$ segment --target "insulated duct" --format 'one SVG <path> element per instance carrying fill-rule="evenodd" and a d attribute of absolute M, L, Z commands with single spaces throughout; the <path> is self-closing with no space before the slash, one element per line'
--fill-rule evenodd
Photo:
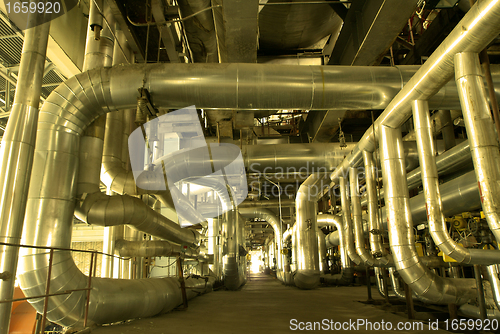
<path fill-rule="evenodd" d="M 400 275 L 409 286 L 418 296 L 426 301 L 441 304 L 448 304 L 453 303 L 459 305 L 463 304 L 476 297 L 475 281 L 470 279 L 454 279 L 441 277 L 430 271 L 419 259 L 415 246 L 408 191 L 406 181 L 406 172 L 404 166 L 404 157 L 402 149 L 402 140 L 400 128 L 394 129 L 384 126 L 380 126 L 380 136 L 381 158 L 384 185 L 386 186 L 385 201 L 390 244 L 395 265 Z"/>
<path fill-rule="evenodd" d="M 16 90 L 10 116 L 2 140 L 0 152 L 1 159 L 0 172 L 0 190 L 2 194 L 0 198 L 0 242 L 19 244 L 22 235 L 26 204 L 26 200 L 32 168 L 36 129 L 46 53 L 50 23 L 38 24 L 34 22 L 29 22 L 34 28 L 26 29 L 18 74 Z M 0 280 L 0 300 L 9 300 L 13 298 L 16 272 L 19 251 L 19 247 L 0 246 L 0 274 L 6 275 L 4 279 Z M 12 303 L 1 303 L 0 308 L 0 333 L 7 333 L 9 329 Z M 44 21 L 45 15 L 29 15 L 30 19 Z"/>
<path fill-rule="evenodd" d="M 486 0 L 476 2 L 447 37 L 385 108 L 384 112 L 378 117 L 374 124 L 365 133 L 358 144 L 331 176 L 331 180 L 336 180 L 342 173 L 350 167 L 356 167 L 362 159 L 362 151 L 374 152 L 376 136 L 373 129 L 379 130 L 380 125 L 398 129 L 411 115 L 411 103 L 415 100 L 428 100 L 430 109 L 458 109 L 454 107 L 442 107 L 436 108 L 433 101 L 440 95 L 443 87 L 448 87 L 452 82 L 446 84 L 453 76 L 453 57 L 460 52 L 478 52 L 484 49 L 493 39 L 497 37 L 500 30 L 500 3 L 496 0 Z"/>
<path fill-rule="evenodd" d="M 356 252 L 354 243 L 353 230 L 353 226 L 351 218 L 351 213 L 347 186 L 346 181 L 344 177 L 339 177 L 339 187 L 341 198 L 341 202 L 343 223 L 344 237 L 346 250 L 349 257 L 356 265 L 360 265 L 363 262 L 359 255 Z"/>
<path fill-rule="evenodd" d="M 422 181 L 424 192 L 425 202 L 428 220 L 429 231 L 436 245 L 447 255 L 459 262 L 469 264 L 491 264 L 500 262 L 500 251 L 473 249 L 475 248 L 465 248 L 459 245 L 450 237 L 444 216 L 442 210 L 442 204 L 435 158 L 434 143 L 428 105 L 426 101 L 416 100 L 413 104 L 413 118 L 419 153 L 420 164 L 422 172 Z"/>
<path fill-rule="evenodd" d="M 386 258 L 379 259 L 375 259 L 366 247 L 365 244 L 362 216 L 362 211 L 360 201 L 358 172 L 357 168 L 350 168 L 349 183 L 350 181 L 350 190 L 352 209 L 352 222 L 354 226 L 353 233 L 354 233 L 355 247 L 356 252 L 361 259 L 363 263 L 369 266 L 382 266 L 387 264 L 388 262 Z"/>
<path fill-rule="evenodd" d="M 500 183 L 500 155 L 494 127 L 486 97 L 481 68 L 478 55 L 474 53 L 465 52 L 455 55 L 456 80 L 462 107 L 475 172 L 481 197 L 482 207 L 489 226 L 497 241 L 500 241 Z"/>
<path fill-rule="evenodd" d="M 115 196 L 109 196 L 103 193 L 97 192 L 87 196 L 81 207 L 77 208 L 76 215 L 79 219 L 91 225 L 106 226 L 130 225 L 138 230 L 179 244 L 184 243 L 194 245 L 198 243 L 200 238 L 199 233 L 193 230 L 182 228 L 176 223 L 157 212 L 146 204 L 140 198 L 125 195 Z"/>
<path fill-rule="evenodd" d="M 296 261 L 297 269 L 294 275 L 294 282 L 297 287 L 301 289 L 313 289 L 318 285 L 320 280 L 318 250 L 317 236 L 316 233 L 317 200 L 325 186 L 329 184 L 329 180 L 322 174 L 311 174 L 302 184 L 298 190 L 296 198 L 296 210 L 295 237 Z"/>
<path fill-rule="evenodd" d="M 199 250 L 194 250 L 191 248 L 183 249 L 180 245 L 171 243 L 165 240 L 153 240 L 131 241 L 121 239 L 116 241 L 115 248 L 121 257 L 155 257 L 176 256 L 181 255 L 188 258 L 197 258 L 199 255 Z"/>
<path fill-rule="evenodd" d="M 382 227 L 379 220 L 379 208 L 378 197 L 376 191 L 378 176 L 378 170 L 375 166 L 372 152 L 363 151 L 363 158 L 364 164 L 367 199 L 368 222 L 369 242 L 372 254 L 382 261 L 381 257 L 385 255 L 385 251 L 382 244 Z M 362 226 L 360 229 L 361 233 L 363 232 Z"/>
<path fill-rule="evenodd" d="M 283 281 L 283 258 L 282 249 L 283 245 L 281 227 L 281 223 L 279 219 L 271 210 L 262 208 L 240 208 L 239 206 L 238 210 L 241 215 L 246 218 L 258 218 L 266 221 L 274 229 L 275 240 L 277 247 L 277 278 Z"/>
<path fill-rule="evenodd" d="M 333 215 L 327 214 L 321 214 L 317 216 L 317 221 L 318 227 L 329 226 L 336 227 L 339 232 L 339 250 L 341 265 L 341 273 L 337 275 L 333 275 L 333 283 L 341 285 L 347 285 L 352 282 L 354 273 L 354 269 L 347 253 L 344 241 L 344 231 L 342 223 L 341 217 Z M 325 248 L 330 248 L 334 246 L 329 242 L 329 238 L 330 234 L 325 237 Z"/>

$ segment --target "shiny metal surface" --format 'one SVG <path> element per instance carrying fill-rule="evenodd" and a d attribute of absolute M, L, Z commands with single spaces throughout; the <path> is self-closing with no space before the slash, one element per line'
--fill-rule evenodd
<path fill-rule="evenodd" d="M 486 96 L 478 54 L 465 52 L 455 55 L 456 81 L 461 103 L 475 172 L 478 183 L 482 206 L 485 215 L 489 226 L 497 241 L 500 241 L 500 183 L 500 155 L 497 141 L 495 137 L 495 131 Z"/>
<path fill-rule="evenodd" d="M 317 225 L 317 237 L 318 249 L 319 263 L 319 267 L 320 273 L 324 273 L 326 269 L 327 265 L 326 256 L 326 248 L 325 235 L 321 229 Z"/>
<path fill-rule="evenodd" d="M 491 266 L 487 266 L 488 275 L 488 279 L 490 283 L 491 289 L 493 295 L 493 299 L 495 303 L 497 309 L 500 310 L 500 271 L 498 265 L 489 265 Z"/>
<path fill-rule="evenodd" d="M 297 287 L 301 289 L 314 289 L 319 283 L 320 277 L 318 251 L 318 245 L 316 232 L 317 226 L 316 215 L 317 217 L 317 201 L 323 187 L 329 184 L 329 180 L 325 178 L 323 174 L 312 174 L 300 185 L 296 198 L 296 211 L 295 236 L 294 244 L 296 256 L 296 271 L 294 275 L 294 282 Z"/>
<path fill-rule="evenodd" d="M 294 207 L 295 205 L 295 200 L 293 199 L 283 198 L 280 200 L 275 199 L 265 200 L 260 200 L 254 201 L 250 200 L 246 200 L 238 205 L 239 210 L 240 209 L 245 208 L 278 208 L 281 203 L 281 208 L 286 207 Z"/>
<path fill-rule="evenodd" d="M 341 162 L 346 154 L 355 146 L 355 143 L 347 143 L 347 148 L 340 147 L 340 143 L 310 143 L 306 144 L 287 144 L 265 145 L 243 145 L 242 150 L 245 165 L 248 169 L 248 173 L 276 173 L 284 177 L 288 175 L 301 175 L 306 177 L 313 173 L 324 172 L 329 172 Z"/>
<path fill-rule="evenodd" d="M 386 188 L 385 195 L 385 202 L 387 214 L 387 222 L 391 249 L 396 269 L 404 280 L 419 297 L 430 302 L 442 304 L 454 303 L 460 305 L 465 303 L 476 295 L 474 279 L 453 279 L 441 277 L 430 271 L 420 260 L 416 251 L 406 179 L 406 172 L 404 166 L 404 161 L 401 132 L 399 128 L 393 129 L 382 125 L 379 130 L 380 136 L 381 160 L 383 175 L 383 181 Z"/>
<path fill-rule="evenodd" d="M 205 257 L 196 250 L 189 248 L 186 250 L 182 250 L 180 245 L 171 243 L 165 240 L 153 240 L 131 241 L 121 239 L 116 241 L 116 250 L 121 257 L 150 257 L 173 256 L 182 255 L 189 258 L 200 256 L 201 259 Z"/>
<path fill-rule="evenodd" d="M 282 224 L 279 219 L 271 210 L 263 208 L 244 208 L 238 207 L 238 211 L 243 217 L 248 218 L 258 218 L 266 221 L 273 228 L 274 232 L 274 236 L 277 249 L 276 250 L 278 256 L 276 256 L 277 264 L 277 276 L 281 276 L 284 269 L 283 264 L 283 257 L 282 250 L 283 244 L 282 233 Z"/>
<path fill-rule="evenodd" d="M 341 260 L 342 267 L 348 267 L 352 266 L 345 246 L 344 237 L 343 221 L 341 216 L 339 216 L 328 214 L 319 214 L 317 217 L 317 223 L 318 227 L 328 226 L 335 227 L 338 232 L 338 239 L 341 240 L 337 243 L 330 243 L 330 236 L 334 233 L 331 233 L 325 237 L 325 246 L 328 248 L 339 246 L 339 252 Z"/>
<path fill-rule="evenodd" d="M 419 152 L 419 156 L 422 180 L 423 186 L 429 231 L 436 245 L 444 253 L 459 262 L 470 264 L 491 264 L 500 262 L 500 252 L 492 250 L 468 249 L 459 245 L 450 237 L 445 219 L 442 210 L 442 203 L 437 172 L 433 134 L 428 105 L 427 101 L 417 100 L 412 104 L 414 126 Z"/>
<path fill-rule="evenodd" d="M 404 288 L 402 288 L 398 278 L 396 269 L 393 267 L 389 268 L 388 269 L 389 275 L 390 281 L 391 279 L 392 293 L 393 291 L 395 297 L 397 297 L 401 299 L 405 299 L 406 297 L 405 293 Z"/>
<path fill-rule="evenodd" d="M 197 244 L 200 238 L 199 233 L 193 230 L 185 229 L 181 228 L 178 224 L 170 220 L 150 207 L 140 199 L 132 196 L 124 195 L 109 196 L 100 192 L 88 195 L 80 206 L 76 208 L 76 216 L 83 221 L 91 225 L 106 226 L 129 225 L 140 231 L 177 243 Z"/>
<path fill-rule="evenodd" d="M 0 170 L 0 189 L 1 193 L 0 202 L 0 242 L 19 244 L 23 228 L 28 188 L 32 169 L 38 112 L 49 31 L 50 23 L 45 23 L 26 30 L 17 81 L 17 85 L 10 116 L 2 140 L 0 152 L 1 161 Z M 8 300 L 13 298 L 14 288 L 19 249 L 16 247 L 0 246 L 0 273 L 10 273 L 11 279 L 0 280 L 0 300 Z M 0 307 L 0 334 L 8 333 L 12 305 L 4 302 Z"/>
<path fill-rule="evenodd" d="M 375 259 L 367 248 L 364 236 L 363 225 L 362 212 L 360 200 L 358 168 L 350 168 L 349 177 L 350 193 L 351 197 L 353 230 L 356 252 L 363 262 L 364 263 L 369 266 L 385 266 L 389 261 L 384 257 Z"/>
<path fill-rule="evenodd" d="M 343 177 L 339 177 L 339 188 L 341 196 L 341 202 L 343 223 L 345 246 L 346 250 L 349 257 L 355 264 L 359 265 L 363 263 L 363 261 L 357 253 L 354 245 L 353 226 L 351 216 L 350 204 L 349 197 L 347 193 L 348 191 L 346 183 L 346 179 Z"/>
<path fill-rule="evenodd" d="M 476 2 L 447 37 L 391 101 L 380 116 L 376 120 L 374 125 L 367 130 L 355 148 L 331 176 L 334 181 L 339 177 L 342 171 L 355 166 L 361 159 L 361 152 L 365 150 L 373 152 L 375 148 L 375 142 L 374 129 L 378 130 L 381 125 L 396 128 L 400 127 L 411 115 L 411 103 L 415 100 L 429 100 L 429 108 L 434 109 L 457 109 L 453 107 L 440 107 L 436 108 L 433 101 L 440 98 L 444 105 L 453 94 L 453 88 L 448 88 L 449 84 L 444 86 L 453 76 L 453 57 L 460 52 L 478 52 L 484 49 L 500 32 L 500 3 L 496 0 L 486 0 Z"/>
<path fill-rule="evenodd" d="M 113 104 L 127 109 L 136 106 L 138 93 L 136 87 L 142 87 L 142 80 L 146 81 L 146 88 L 155 95 L 154 104 L 165 108 L 177 109 L 185 107 L 187 103 L 206 109 L 248 109 L 259 110 L 282 109 L 328 109 L 347 110 L 384 109 L 405 82 L 401 79 L 412 75 L 419 68 L 414 66 L 393 68 L 385 67 L 292 66 L 288 65 L 255 64 L 136 64 L 103 70 L 103 76 L 109 76 Z M 450 84 L 449 92 L 455 95 L 444 101 L 439 97 L 430 99 L 431 108 L 456 109 L 459 103 L 455 88 Z M 493 75 L 498 81 L 498 74 Z"/>
<path fill-rule="evenodd" d="M 379 206 L 377 194 L 377 190 L 378 170 L 375 165 L 372 152 L 363 151 L 363 158 L 365 173 L 366 192 L 367 196 L 368 225 L 368 231 L 382 231 L 382 227 L 380 226 L 379 215 Z M 382 238 L 380 234 L 376 233 L 369 233 L 369 243 L 372 254 L 374 254 L 379 257 L 386 254 L 382 244 Z"/>

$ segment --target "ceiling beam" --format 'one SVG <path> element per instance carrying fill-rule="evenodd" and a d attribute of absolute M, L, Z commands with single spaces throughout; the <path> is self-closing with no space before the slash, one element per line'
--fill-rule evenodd
<path fill-rule="evenodd" d="M 171 63 L 179 63 L 181 62 L 177 48 L 175 39 L 172 33 L 171 27 L 171 23 L 165 23 L 166 21 L 164 14 L 164 8 L 163 4 L 161 0 L 152 0 L 151 4 L 152 8 L 151 9 L 154 19 L 157 24 L 158 30 L 160 31 L 161 37 Z"/>
<path fill-rule="evenodd" d="M 355 65 L 362 66 L 377 65 L 394 42 L 401 31 L 407 23 L 409 18 L 414 12 L 417 6 L 417 0 L 362 0 L 353 2 L 346 16 L 342 30 L 332 53 L 329 63 L 331 65 Z"/>

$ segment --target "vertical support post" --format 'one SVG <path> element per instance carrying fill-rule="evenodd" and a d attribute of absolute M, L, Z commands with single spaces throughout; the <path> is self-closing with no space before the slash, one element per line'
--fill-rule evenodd
<path fill-rule="evenodd" d="M 44 332 L 46 321 L 46 317 L 48 309 L 48 303 L 50 291 L 50 286 L 52 269 L 53 261 L 54 250 L 52 249 L 51 248 L 49 255 L 49 264 L 47 276 L 46 290 L 45 291 L 44 305 L 40 329 L 40 333 L 43 334 Z"/>
<path fill-rule="evenodd" d="M 451 320 L 456 319 L 458 319 L 457 309 L 457 305 L 453 303 L 450 303 L 449 305 L 448 303 L 449 317 Z"/>
<path fill-rule="evenodd" d="M 483 320 L 487 318 L 487 314 L 486 307 L 484 292 L 483 286 L 483 282 L 481 272 L 481 265 L 474 265 L 474 274 L 476 282 L 478 298 L 479 309 L 481 318 Z"/>
<path fill-rule="evenodd" d="M 386 304 L 390 304 L 388 286 L 388 278 L 387 273 L 385 268 L 381 268 L 382 278 L 383 287 L 384 291 L 384 296 L 386 303 Z"/>
<path fill-rule="evenodd" d="M 370 267 L 367 266 L 366 269 L 366 277 L 367 293 L 368 297 L 367 300 L 368 302 L 372 302 L 373 301 L 371 287 L 370 271 Z"/>
<path fill-rule="evenodd" d="M 408 319 L 415 319 L 414 302 L 413 304 L 412 291 L 411 289 L 405 281 L 404 284 L 404 288 L 405 292 L 406 302 L 407 309 Z"/>
<path fill-rule="evenodd" d="M 188 303 L 185 285 L 185 281 L 184 280 L 182 267 L 183 265 L 183 260 L 179 255 L 177 262 L 178 271 L 181 290 L 183 302 L 184 309 L 188 307 Z"/>
<path fill-rule="evenodd" d="M 98 265 L 97 264 L 97 255 L 96 251 L 91 253 L 91 258 L 89 271 L 87 291 L 87 295 L 85 308 L 84 323 L 84 327 L 88 326 L 87 325 L 88 316 L 89 310 L 89 306 L 91 290 L 91 286 L 92 276 L 95 275 L 95 271 L 94 266 Z M 95 259 L 94 261 L 94 257 L 95 255 Z"/>

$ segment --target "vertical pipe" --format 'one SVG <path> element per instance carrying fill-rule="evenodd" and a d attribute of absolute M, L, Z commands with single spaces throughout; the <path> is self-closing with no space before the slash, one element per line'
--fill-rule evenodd
<path fill-rule="evenodd" d="M 11 96 L 11 85 L 10 81 L 6 80 L 5 79 L 6 84 L 5 97 L 5 111 L 9 111 L 11 107 L 11 102 L 10 104 Z M 7 69 L 7 73 L 8 77 L 10 75 L 8 70 Z"/>
<path fill-rule="evenodd" d="M 33 160 L 38 113 L 50 23 L 45 23 L 26 30 L 16 90 L 9 120 L 2 140 L 0 152 L 1 161 L 0 170 L 0 242 L 19 244 L 21 238 L 29 184 Z M 0 300 L 12 299 L 19 251 L 18 247 L 0 246 L 0 273 L 7 272 L 11 274 L 11 278 L 7 280 L 0 280 Z M 8 333 L 12 305 L 8 303 L 0 304 L 0 334 Z M 42 18 L 36 15 L 32 19 Z"/>
<path fill-rule="evenodd" d="M 440 110 L 437 112 L 441 114 L 442 126 L 442 134 L 446 151 L 450 149 L 456 145 L 456 142 L 453 121 L 451 115 L 451 111 L 449 110 Z"/>
<path fill-rule="evenodd" d="M 474 265 L 474 274 L 476 282 L 477 292 L 477 298 L 479 306 L 480 315 L 483 320 L 487 318 L 486 305 L 484 292 L 483 285 L 483 281 L 481 271 L 481 266 L 479 265 Z"/>
<path fill-rule="evenodd" d="M 344 177 L 339 177 L 339 185 L 341 196 L 342 215 L 344 224 L 344 233 L 345 247 L 349 256 L 352 261 L 358 265 L 360 265 L 363 261 L 356 252 L 355 245 L 354 247 L 353 229 L 351 217 L 350 205 L 347 193 L 346 181 Z"/>
<path fill-rule="evenodd" d="M 376 257 L 380 257 L 384 255 L 384 251 L 382 245 L 382 239 L 380 234 L 381 228 L 379 223 L 378 210 L 378 204 L 376 191 L 376 183 L 378 176 L 378 170 L 374 164 L 373 153 L 367 151 L 363 151 L 363 159 L 365 171 L 365 175 L 367 198 L 369 235 L 369 240 L 372 253 Z"/>
<path fill-rule="evenodd" d="M 475 295 L 474 290 L 474 282 L 464 279 L 450 279 L 439 277 L 429 270 L 419 259 L 415 246 L 413 227 L 406 177 L 406 172 L 401 133 L 400 128 L 394 129 L 384 126 L 380 126 L 380 137 L 381 159 L 383 174 L 383 181 L 386 188 L 385 194 L 385 200 L 387 215 L 387 224 L 389 232 L 390 244 L 395 265 L 400 275 L 409 286 L 418 295 L 428 301 L 443 304 L 453 303 L 462 304 L 466 302 Z"/>
<path fill-rule="evenodd" d="M 455 55 L 455 76 L 469 142 L 476 176 L 478 183 L 482 206 L 487 222 L 497 241 L 500 242 L 500 183 L 500 154 L 493 124 L 486 98 L 486 94 L 478 54 L 466 52 Z"/>

